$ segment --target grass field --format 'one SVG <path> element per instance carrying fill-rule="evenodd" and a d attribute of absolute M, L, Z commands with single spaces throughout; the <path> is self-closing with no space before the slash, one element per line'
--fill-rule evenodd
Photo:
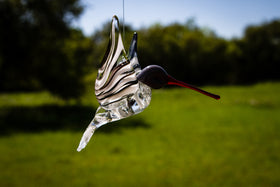
<path fill-rule="evenodd" d="M 187 89 L 153 90 L 152 101 L 149 107 L 142 113 L 124 120 L 106 125 L 97 130 L 87 148 L 79 153 L 76 150 L 83 132 L 94 115 L 97 104 L 93 94 L 88 94 L 79 101 L 72 101 L 66 102 L 54 97 L 47 93 L 34 93 L 0 94 L 0 186 L 166 186 L 280 186 L 280 83 L 263 83 L 250 86 L 204 87 L 209 91 L 221 95 L 221 100 L 217 101 Z"/>

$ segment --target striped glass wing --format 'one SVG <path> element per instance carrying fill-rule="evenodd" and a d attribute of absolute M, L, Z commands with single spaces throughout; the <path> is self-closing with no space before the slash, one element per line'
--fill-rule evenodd
<path fill-rule="evenodd" d="M 118 101 L 127 96 L 132 95 L 136 92 L 139 86 L 138 81 L 136 75 L 140 70 L 140 65 L 139 65 L 136 52 L 137 34 L 135 33 L 132 40 L 130 49 L 128 55 L 126 54 L 123 43 L 120 31 L 119 30 L 119 23 L 118 18 L 114 15 L 112 22 L 112 27 L 109 44 L 107 50 L 102 62 L 101 66 L 98 70 L 98 75 L 95 84 L 95 94 L 97 99 L 101 106 L 105 106 L 111 103 Z"/>

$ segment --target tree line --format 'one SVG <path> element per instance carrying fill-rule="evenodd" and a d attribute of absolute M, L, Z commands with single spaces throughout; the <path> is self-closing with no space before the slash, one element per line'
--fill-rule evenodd
<path fill-rule="evenodd" d="M 258 25 L 253 25 L 249 26 L 245 29 L 244 34 L 241 38 L 226 39 L 218 36 L 210 29 L 201 28 L 195 24 L 194 20 L 188 20 L 185 24 L 175 23 L 165 26 L 157 24 L 138 30 L 138 57 L 142 67 L 152 64 L 159 64 L 179 79 L 201 85 L 210 84 L 214 85 L 237 84 L 249 84 L 261 81 L 271 81 L 280 79 L 280 74 L 278 70 L 280 66 L 280 19 L 278 19 Z M 95 48 L 95 59 L 100 59 L 107 43 L 110 29 L 109 28 L 110 24 L 106 23 L 103 28 L 95 33 L 92 37 Z M 133 30 L 130 26 L 126 26 L 125 42 L 125 46 L 128 47 Z M 94 63 L 99 63 L 99 60 Z"/>
<path fill-rule="evenodd" d="M 77 97 L 83 93 L 85 89 L 83 78 L 89 71 L 90 57 L 92 53 L 92 44 L 91 39 L 87 37 L 79 30 L 71 27 L 72 21 L 82 13 L 83 7 L 79 0 L 65 0 L 61 1 L 37 0 L 4 0 L 0 2 L 0 90 L 5 92 L 16 91 L 48 90 L 55 94 L 65 98 L 72 97 Z"/>
<path fill-rule="evenodd" d="M 109 37 L 110 23 L 106 23 L 102 28 L 89 37 L 85 36 L 82 31 L 71 26 L 71 22 L 81 14 L 83 7 L 79 0 L 50 1 L 46 0 L 5 0 L 0 2 L 0 91 L 12 91 L 48 90 L 64 98 L 77 97 L 84 93 L 86 88 L 85 77 L 96 70 L 105 52 Z M 165 26 L 158 24 L 137 30 L 138 36 L 138 57 L 142 68 L 151 64 L 157 64 L 163 67 L 177 78 L 184 81 L 199 85 L 249 84 L 261 81 L 272 81 L 280 79 L 279 69 L 280 65 L 280 18 L 257 25 L 251 25 L 246 28 L 242 37 L 231 39 L 225 39 L 216 35 L 214 31 L 197 26 L 193 20 L 189 20 L 185 23 L 175 23 Z M 125 25 L 125 47 L 129 47 L 129 43 L 134 30 L 131 26 Z"/>

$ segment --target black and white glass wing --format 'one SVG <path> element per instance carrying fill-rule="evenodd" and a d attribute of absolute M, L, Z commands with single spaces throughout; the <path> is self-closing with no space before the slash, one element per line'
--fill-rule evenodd
<path fill-rule="evenodd" d="M 140 67 L 137 56 L 137 35 L 135 32 L 131 44 L 128 55 L 126 53 L 119 28 L 119 19 L 114 15 L 111 25 L 112 30 L 111 31 L 109 44 L 105 55 L 102 61 L 101 66 L 98 70 L 98 74 L 95 83 L 95 94 L 100 106 L 99 106 L 93 119 L 84 133 L 77 150 L 79 151 L 85 147 L 96 129 L 105 124 L 128 117 L 141 112 L 149 105 L 151 98 L 151 88 L 148 86 L 138 81 L 137 76 L 141 70 Z"/>

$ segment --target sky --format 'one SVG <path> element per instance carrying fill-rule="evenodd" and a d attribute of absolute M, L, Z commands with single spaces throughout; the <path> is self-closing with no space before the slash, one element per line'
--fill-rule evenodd
<path fill-rule="evenodd" d="M 106 21 L 110 21 L 113 15 L 117 15 L 121 21 L 123 18 L 123 1 L 124 1 L 124 17 L 125 23 L 131 25 L 134 30 L 136 31 L 142 27 L 147 27 L 153 24 L 158 23 L 165 25 L 176 22 L 185 23 L 188 19 L 193 18 L 198 26 L 203 27 L 207 27 L 215 31 L 218 36 L 226 38 L 241 37 L 246 26 L 260 24 L 277 18 L 280 19 L 280 0 L 233 0 L 229 1 L 223 0 L 139 0 L 81 0 L 85 7 L 84 13 L 80 17 L 74 24 L 76 26 L 81 28 L 86 35 L 91 35 L 98 29 L 102 28 L 102 26 Z"/>

